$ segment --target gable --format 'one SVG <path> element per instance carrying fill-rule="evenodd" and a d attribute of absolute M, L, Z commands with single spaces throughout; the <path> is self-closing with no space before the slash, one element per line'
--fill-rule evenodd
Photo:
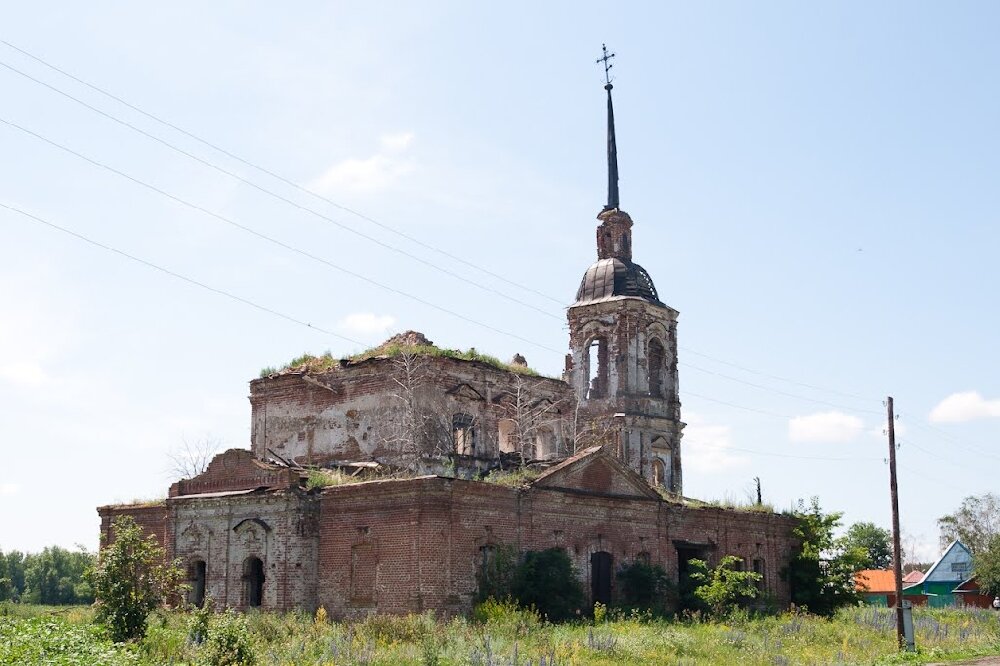
<path fill-rule="evenodd" d="M 922 583 L 939 582 L 952 582 L 959 583 L 969 578 L 972 572 L 972 555 L 966 546 L 959 541 L 954 541 L 936 563 L 932 566 L 923 579 Z"/>
<path fill-rule="evenodd" d="M 169 497 L 199 494 L 243 490 L 278 488 L 287 488 L 297 484 L 299 480 L 299 473 L 291 469 L 268 464 L 256 459 L 251 451 L 244 449 L 230 449 L 215 456 L 209 464 L 204 472 L 190 479 L 183 479 L 171 485 Z"/>
<path fill-rule="evenodd" d="M 532 483 L 533 487 L 613 497 L 624 497 L 640 499 L 660 499 L 659 494 L 640 476 L 604 452 L 601 447 L 592 447 L 548 470 Z"/>

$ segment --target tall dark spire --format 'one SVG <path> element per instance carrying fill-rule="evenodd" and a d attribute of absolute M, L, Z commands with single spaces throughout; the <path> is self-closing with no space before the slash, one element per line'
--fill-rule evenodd
<path fill-rule="evenodd" d="M 607 120 L 608 124 L 607 135 L 608 183 L 608 200 L 605 210 L 619 209 L 619 198 L 617 152 L 615 132 L 612 93 L 613 86 L 610 77 L 610 70 L 613 66 L 609 61 L 615 57 L 614 53 L 608 53 L 606 45 L 602 44 L 603 56 L 595 62 L 604 65 L 606 83 L 604 87 L 607 92 Z"/>

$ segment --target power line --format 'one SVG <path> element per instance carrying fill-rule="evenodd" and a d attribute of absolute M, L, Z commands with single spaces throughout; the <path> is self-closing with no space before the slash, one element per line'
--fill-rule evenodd
<path fill-rule="evenodd" d="M 747 411 L 757 413 L 782 419 L 790 419 L 795 417 L 787 415 L 745 406 L 734 403 L 721 400 L 689 391 L 685 389 L 684 394 L 712 402 Z"/>
<path fill-rule="evenodd" d="M 869 399 L 859 395 L 819 386 L 752 369 L 742 365 L 715 357 L 692 349 L 684 346 L 679 346 L 680 350 L 714 361 L 718 363 L 739 369 L 745 372 L 762 376 L 807 388 L 839 395 L 869 402 Z"/>
<path fill-rule="evenodd" d="M 767 452 L 756 450 L 730 446 L 718 446 L 709 444 L 694 442 L 689 442 L 690 445 L 705 447 L 718 451 L 735 451 L 748 453 L 756 455 L 794 459 L 808 460 L 846 462 L 881 460 L 881 458 L 873 457 L 844 457 L 810 456 Z"/>
<path fill-rule="evenodd" d="M 562 319 L 552 313 L 525 302 L 490 286 L 470 279 L 398 247 L 380 240 L 313 209 L 266 188 L 246 178 L 180 148 L 171 143 L 96 107 L 60 89 L 30 75 L 0 60 L 0 66 L 49 89 L 112 121 L 130 129 L 182 155 L 198 162 L 276 199 L 328 222 L 343 230 L 431 268 L 437 271 L 551 318 Z"/>
<path fill-rule="evenodd" d="M 855 408 L 849 407 L 826 401 L 799 395 L 747 381 L 728 375 L 704 368 L 685 362 L 677 362 L 686 367 L 735 382 L 784 396 L 815 403 L 847 411 L 870 414 L 880 414 L 881 412 L 874 410 Z"/>
<path fill-rule="evenodd" d="M 363 347 L 364 343 L 294 317 L 221 289 L 209 285 L 106 244 L 100 242 L 49 221 L 19 208 L 0 202 L 1 207 L 17 214 L 94 246 L 105 250 L 188 283 L 298 325 L 303 326 Z"/>
<path fill-rule="evenodd" d="M 281 182 L 409 241 L 506 283 L 562 305 L 562 301 L 528 286 L 516 282 L 483 267 L 421 240 L 356 210 L 336 202 L 294 181 L 231 152 L 197 135 L 153 114 L 98 86 L 78 77 L 7 41 L 0 39 L 1 43 L 50 69 L 107 97 L 146 117 L 213 149 L 226 156 L 263 173 Z"/>
<path fill-rule="evenodd" d="M 518 340 L 544 350 L 561 354 L 561 351 L 536 342 L 530 339 L 511 332 L 500 329 L 471 318 L 410 293 L 390 286 L 338 265 L 324 258 L 286 243 L 170 193 L 157 187 L 89 157 L 8 120 L 0 116 L 0 123 L 16 129 L 88 162 L 159 194 L 171 200 L 223 222 L 263 240 L 322 264 L 330 268 L 449 315 L 499 334 Z"/>
<path fill-rule="evenodd" d="M 499 274 L 444 250 L 351 208 L 337 202 L 213 143 L 51 63 L 36 55 L 1 38 L 0 43 L 52 70 L 160 124 L 194 140 L 218 152 L 334 207 L 375 225 L 408 241 L 511 285 L 562 305 L 562 300 L 511 280 Z M 113 115 L 93 106 L 66 92 L 1 61 L 3 67 L 53 91 L 112 121 L 124 126 L 185 156 L 304 211 L 311 213 L 347 231 L 460 280 L 551 318 L 562 319 L 558 316 L 515 298 L 501 291 L 474 281 L 375 238 L 269 190 L 241 176 L 190 153 Z M 684 351 L 740 370 L 802 387 L 866 401 L 859 395 L 811 384 L 756 370 L 685 347 L 679 347 Z M 784 392 L 684 363 L 689 367 L 740 383 L 779 394 L 851 411 L 874 413 L 874 410 L 852 409 L 824 401 Z M 761 410 L 739 407 L 765 413 Z M 556 351 L 546 347 L 541 348 Z"/>

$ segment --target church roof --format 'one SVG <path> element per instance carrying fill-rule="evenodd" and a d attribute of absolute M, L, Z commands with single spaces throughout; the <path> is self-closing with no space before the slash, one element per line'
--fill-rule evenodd
<path fill-rule="evenodd" d="M 629 260 L 621 258 L 608 258 L 599 260 L 588 268 L 581 282 L 574 305 L 579 305 L 606 300 L 617 297 L 631 297 L 643 299 L 653 303 L 662 305 L 651 277 L 641 266 Z"/>

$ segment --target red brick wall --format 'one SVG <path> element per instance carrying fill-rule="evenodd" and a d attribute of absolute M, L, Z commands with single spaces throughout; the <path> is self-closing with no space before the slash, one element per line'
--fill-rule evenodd
<path fill-rule="evenodd" d="M 97 508 L 101 521 L 101 548 L 107 547 L 113 540 L 112 522 L 120 516 L 130 515 L 145 533 L 155 536 L 160 546 L 164 548 L 168 559 L 172 558 L 173 528 L 173 521 L 169 519 L 169 510 L 165 502 L 155 504 L 141 505 L 110 505 Z"/>
<path fill-rule="evenodd" d="M 599 551 L 611 552 L 616 569 L 643 551 L 675 577 L 678 565 L 675 541 L 710 544 L 709 557 L 713 562 L 730 553 L 751 562 L 755 557 L 765 561 L 766 587 L 783 606 L 788 604 L 788 588 L 778 574 L 787 563 L 794 542 L 790 534 L 794 520 L 784 516 L 731 511 L 712 508 L 688 508 L 657 500 L 613 498 L 537 488 L 525 491 L 479 482 L 430 477 L 422 479 L 343 486 L 326 490 L 321 498 L 318 567 L 318 602 L 336 617 L 372 612 L 404 613 L 433 609 L 448 613 L 467 612 L 472 607 L 477 587 L 476 574 L 483 545 L 509 544 L 521 551 L 563 547 L 569 552 L 589 596 L 590 588 L 590 554 Z M 364 599 L 352 594 L 352 568 L 362 576 L 375 575 L 375 594 Z M 358 571 L 360 554 L 370 557 L 371 570 Z"/>

